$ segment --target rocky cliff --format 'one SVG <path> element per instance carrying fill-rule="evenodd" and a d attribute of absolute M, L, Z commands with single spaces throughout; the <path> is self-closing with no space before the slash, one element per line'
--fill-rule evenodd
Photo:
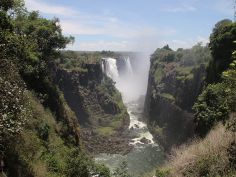
<path fill-rule="evenodd" d="M 110 79 L 103 74 L 100 62 L 95 62 L 93 63 L 85 63 L 81 64 L 79 69 L 66 69 L 61 66 L 54 67 L 54 81 L 59 87 L 64 94 L 66 100 L 71 109 L 75 112 L 77 118 L 81 126 L 82 138 L 86 148 L 88 151 L 97 153 L 101 152 L 112 153 L 124 153 L 129 150 L 128 141 L 124 135 L 129 125 L 129 116 L 125 107 L 122 101 L 121 95 L 115 87 L 111 79 Z"/>
<path fill-rule="evenodd" d="M 203 86 L 203 83 L 205 75 L 205 63 L 210 57 L 209 51 L 206 47 L 196 46 L 191 49 L 186 50 L 180 49 L 176 51 L 173 51 L 167 46 L 161 49 L 157 49 L 151 57 L 151 63 L 147 94 L 145 104 L 145 109 L 148 119 L 148 125 L 156 140 L 168 151 L 173 145 L 178 145 L 186 141 L 189 137 L 193 136 L 194 130 L 192 107 Z"/>

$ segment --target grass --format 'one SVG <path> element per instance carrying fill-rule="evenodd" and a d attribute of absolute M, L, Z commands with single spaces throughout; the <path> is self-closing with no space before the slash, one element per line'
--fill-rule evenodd
<path fill-rule="evenodd" d="M 113 127 L 101 127 L 97 129 L 97 133 L 102 136 L 110 136 L 114 134 L 115 132 Z"/>
<path fill-rule="evenodd" d="M 176 79 L 184 83 L 185 80 L 189 80 L 193 79 L 194 75 L 193 75 L 192 71 L 194 68 L 194 66 L 191 66 L 187 67 L 179 67 L 176 69 L 177 73 Z"/>
<path fill-rule="evenodd" d="M 164 74 L 164 71 L 162 67 L 159 67 L 159 68 L 155 70 L 154 77 L 155 79 L 155 83 L 160 83 L 162 78 L 163 78 Z"/>
<path fill-rule="evenodd" d="M 224 125 L 219 125 L 213 129 L 204 139 L 200 140 L 196 140 L 188 145 L 184 145 L 181 147 L 172 151 L 172 155 L 170 159 L 167 164 L 158 170 L 159 174 L 167 174 L 163 176 L 173 176 L 177 177 L 184 176 L 194 177 L 201 176 L 229 176 L 236 173 L 232 168 L 229 161 L 228 150 L 230 146 L 234 139 L 233 133 L 225 129 Z"/>
<path fill-rule="evenodd" d="M 61 136 L 61 130 L 66 126 L 65 123 L 56 121 L 56 118 L 49 109 L 45 109 L 34 94 L 30 92 L 27 93 L 29 100 L 30 104 L 29 108 L 31 111 L 31 116 L 29 117 L 25 128 L 20 135 L 14 148 L 16 152 L 19 166 L 27 166 L 23 168 L 29 169 L 31 175 L 38 177 L 56 177 L 58 176 L 65 177 L 66 169 L 67 167 L 66 160 L 72 148 L 75 147 L 63 138 Z M 69 110 L 65 106 L 65 114 L 68 114 L 69 117 L 75 114 Z M 46 131 L 48 137 L 44 139 L 41 135 L 41 131 Z M 40 129 L 40 127 L 45 126 L 49 129 Z M 10 161 L 7 163 L 16 163 Z M 68 146 L 64 144 L 70 145 Z"/>
<path fill-rule="evenodd" d="M 175 70 L 181 75 L 186 75 L 190 74 L 194 67 L 194 66 L 183 67 L 182 65 L 182 67 L 180 66 Z"/>
<path fill-rule="evenodd" d="M 161 93 L 160 95 L 163 97 L 168 99 L 172 101 L 173 103 L 175 100 L 174 96 L 168 93 Z"/>

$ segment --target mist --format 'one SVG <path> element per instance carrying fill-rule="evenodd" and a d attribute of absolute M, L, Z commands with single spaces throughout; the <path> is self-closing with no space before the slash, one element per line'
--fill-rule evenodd
<path fill-rule="evenodd" d="M 104 69 L 106 73 L 115 83 L 116 88 L 121 92 L 122 96 L 124 102 L 130 102 L 138 100 L 141 96 L 146 94 L 148 79 L 148 77 L 150 62 L 149 58 L 150 54 L 146 53 L 132 53 L 131 55 L 127 55 L 123 54 L 123 56 L 119 59 L 108 58 L 104 59 Z"/>

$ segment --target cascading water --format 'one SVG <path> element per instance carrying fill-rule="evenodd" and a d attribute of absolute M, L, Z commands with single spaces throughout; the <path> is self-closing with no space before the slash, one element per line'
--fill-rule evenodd
<path fill-rule="evenodd" d="M 102 65 L 103 71 L 108 77 L 110 77 L 113 81 L 118 82 L 119 78 L 119 75 L 116 62 L 116 59 L 110 58 L 105 58 L 101 61 L 103 61 Z"/>
<path fill-rule="evenodd" d="M 144 99 L 140 99 L 140 96 L 145 94 L 146 89 L 139 89 L 145 83 L 144 81 L 147 77 L 140 81 L 141 76 L 134 73 L 131 62 L 129 57 L 123 57 L 122 62 L 125 66 L 124 65 L 125 70 L 121 71 L 125 73 L 120 75 L 118 69 L 117 64 L 117 60 L 113 58 L 102 58 L 102 64 L 103 72 L 109 77 L 116 83 L 115 85 L 122 95 L 122 98 L 127 108 L 130 118 L 130 123 L 129 127 L 130 129 L 130 133 L 135 136 L 133 139 L 130 139 L 130 145 L 134 145 L 134 149 L 131 152 L 124 156 L 116 154 L 111 155 L 105 154 L 100 154 L 94 159 L 98 162 L 104 163 L 106 165 L 112 170 L 118 167 L 119 163 L 123 161 L 127 161 L 128 163 L 129 172 L 134 176 L 138 176 L 143 173 L 150 171 L 155 167 L 162 161 L 163 157 L 159 147 L 153 140 L 153 136 L 149 131 L 143 117 L 143 111 Z"/>
<path fill-rule="evenodd" d="M 131 65 L 130 58 L 128 57 L 124 57 L 125 64 L 126 68 L 126 73 L 127 71 L 128 76 L 132 76 L 133 74 L 133 70 Z"/>

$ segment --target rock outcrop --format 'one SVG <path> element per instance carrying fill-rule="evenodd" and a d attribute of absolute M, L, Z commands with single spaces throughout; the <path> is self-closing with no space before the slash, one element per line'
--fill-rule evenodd
<path fill-rule="evenodd" d="M 156 140 L 167 150 L 168 150 L 175 145 L 179 145 L 182 143 L 187 141 L 194 133 L 194 127 L 192 107 L 202 89 L 205 76 L 205 66 L 204 62 L 190 63 L 182 60 L 185 56 L 178 58 L 178 54 L 182 52 L 175 52 L 170 49 L 159 49 L 151 56 L 151 65 L 150 69 L 148 86 L 145 104 L 145 112 L 147 116 L 148 127 Z M 190 61 L 194 59 L 189 58 Z"/>
<path fill-rule="evenodd" d="M 94 153 L 104 152 L 103 148 L 98 147 L 103 147 L 104 143 L 106 144 L 110 144 L 110 151 L 106 151 L 109 153 L 115 151 L 113 147 L 119 142 L 124 142 L 120 148 L 117 148 L 117 153 L 126 151 L 128 144 L 126 140 L 125 136 L 121 136 L 122 132 L 128 130 L 129 122 L 129 116 L 125 107 L 122 101 L 121 95 L 115 87 L 113 82 L 103 74 L 102 69 L 100 63 L 95 63 L 91 64 L 83 64 L 80 70 L 69 70 L 58 66 L 53 68 L 54 81 L 59 87 L 63 93 L 67 103 L 75 113 L 78 119 L 81 126 L 81 135 L 86 148 L 90 151 L 96 152 Z M 108 142 L 104 141 L 109 137 L 114 137 Z M 114 139 L 114 143 L 113 144 L 112 139 Z M 114 145 L 112 148 L 112 144 Z"/>

